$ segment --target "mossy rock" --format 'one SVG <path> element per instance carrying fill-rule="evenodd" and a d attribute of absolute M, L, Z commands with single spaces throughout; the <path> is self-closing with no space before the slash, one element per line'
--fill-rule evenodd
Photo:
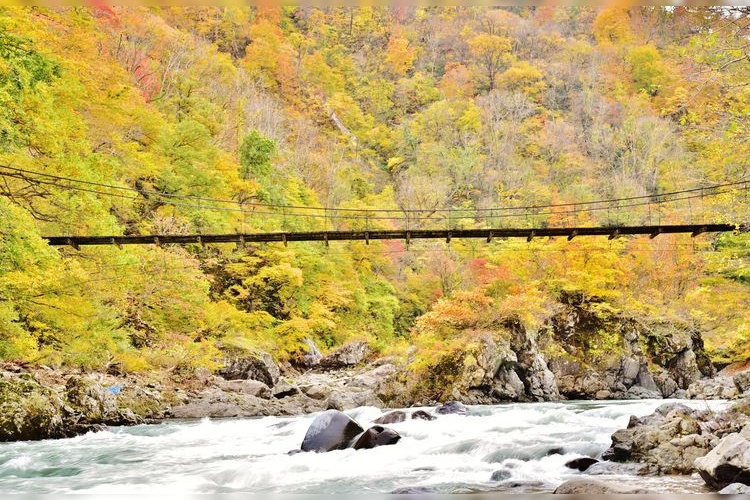
<path fill-rule="evenodd" d="M 63 422 L 61 412 L 62 404 L 58 396 L 51 390 L 28 378 L 21 379 L 15 378 L 0 378 L 0 441 L 33 440 L 64 437 Z"/>

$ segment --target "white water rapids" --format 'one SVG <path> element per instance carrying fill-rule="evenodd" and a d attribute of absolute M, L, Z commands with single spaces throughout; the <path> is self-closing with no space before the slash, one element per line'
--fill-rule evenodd
<path fill-rule="evenodd" d="M 298 449 L 314 415 L 290 418 L 270 417 L 251 419 L 184 421 L 106 430 L 69 439 L 0 444 L 0 493 L 117 493 L 221 493 L 244 492 L 267 493 L 387 493 L 403 487 L 423 488 L 440 493 L 477 491 L 550 492 L 563 481 L 586 474 L 564 467 L 565 462 L 583 455 L 597 457 L 609 446 L 611 433 L 626 426 L 630 415 L 644 416 L 653 412 L 664 400 L 532 403 L 469 407 L 468 415 L 445 415 L 434 421 L 413 420 L 387 425 L 403 436 L 398 444 L 366 450 L 347 449 L 325 453 L 286 453 Z M 688 477 L 646 478 L 619 473 L 614 476 L 600 475 L 595 477 L 657 488 L 667 492 L 701 491 L 702 481 Z M 346 412 L 366 428 L 385 411 L 365 406 Z M 726 406 L 723 402 L 681 401 L 689 406 L 717 410 Z M 491 482 L 493 472 L 503 470 L 504 480 Z"/>

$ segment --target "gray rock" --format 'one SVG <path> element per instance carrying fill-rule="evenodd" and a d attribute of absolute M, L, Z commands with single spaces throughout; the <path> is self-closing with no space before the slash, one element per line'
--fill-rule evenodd
<path fill-rule="evenodd" d="M 436 419 L 436 417 L 430 414 L 423 410 L 418 410 L 414 412 L 413 412 L 411 416 L 412 419 L 418 419 L 422 420 L 431 421 Z"/>
<path fill-rule="evenodd" d="M 553 492 L 556 494 L 595 494 L 599 495 L 608 494 L 644 494 L 653 493 L 652 491 L 641 488 L 634 488 L 590 478 L 574 478 L 563 483 Z"/>
<path fill-rule="evenodd" d="M 380 446 L 396 444 L 402 437 L 395 431 L 391 429 L 376 425 L 363 432 L 363 433 L 351 441 L 354 443 L 349 446 L 357 450 L 362 449 L 369 449 Z"/>
<path fill-rule="evenodd" d="M 739 433 L 733 433 L 726 436 L 719 441 L 718 445 L 707 454 L 695 460 L 695 466 L 703 479 L 711 487 L 716 490 L 721 489 L 733 483 L 750 484 L 750 425 L 746 425 Z"/>
<path fill-rule="evenodd" d="M 524 384 L 512 367 L 504 366 L 499 369 L 496 374 L 492 390 L 492 395 L 499 400 L 508 401 L 517 401 L 525 397 L 525 388 Z"/>
<path fill-rule="evenodd" d="M 330 394 L 325 404 L 328 409 L 334 409 L 342 411 L 362 406 L 372 406 L 380 408 L 384 406 L 382 401 L 371 391 L 355 391 L 343 390 Z"/>
<path fill-rule="evenodd" d="M 738 390 L 740 394 L 747 392 L 750 388 L 750 371 L 745 371 L 737 373 L 733 377 L 733 382 Z"/>
<path fill-rule="evenodd" d="M 257 380 L 249 380 L 230 380 L 222 381 L 217 384 L 221 389 L 225 391 L 239 393 L 266 399 L 272 398 L 272 390 L 265 384 Z"/>
<path fill-rule="evenodd" d="M 662 394 L 657 388 L 654 390 L 650 390 L 642 386 L 634 385 L 625 393 L 623 399 L 631 399 L 635 400 L 646 399 L 662 399 Z"/>
<path fill-rule="evenodd" d="M 716 443 L 716 436 L 704 433 L 701 423 L 709 420 L 713 416 L 710 412 L 691 409 L 679 403 L 667 403 L 659 407 L 654 414 L 640 418 L 631 417 L 628 428 L 616 431 L 612 436 L 612 446 L 602 454 L 605 460 L 642 462 L 650 465 L 659 472 L 667 474 L 684 474 L 692 472 L 694 460 L 708 452 Z"/>
<path fill-rule="evenodd" d="M 314 385 L 300 386 L 300 390 L 310 398 L 318 400 L 322 400 L 326 398 L 331 392 L 331 388 L 320 384 L 312 384 Z"/>
<path fill-rule="evenodd" d="M 732 483 L 718 491 L 719 494 L 750 494 L 750 486 L 742 483 Z"/>
<path fill-rule="evenodd" d="M 437 492 L 434 488 L 419 486 L 408 486 L 406 487 L 402 487 L 392 490 L 391 494 L 407 495 L 418 494 L 428 494 Z"/>
<path fill-rule="evenodd" d="M 255 357 L 245 357 L 228 359 L 224 361 L 225 365 L 219 372 L 222 377 L 228 380 L 257 380 L 269 387 L 273 387 L 279 379 L 280 371 L 270 354 L 263 352 Z"/>
<path fill-rule="evenodd" d="M 398 423 L 402 422 L 406 420 L 406 414 L 404 411 L 400 411 L 396 410 L 383 415 L 375 420 L 374 419 L 374 423 L 379 424 L 389 424 Z"/>
<path fill-rule="evenodd" d="M 509 470 L 505 469 L 501 469 L 493 472 L 490 478 L 491 481 L 502 481 L 510 478 L 512 474 Z"/>
<path fill-rule="evenodd" d="M 458 414 L 463 415 L 467 413 L 467 409 L 464 405 L 457 401 L 450 401 L 443 404 L 436 409 L 436 413 L 444 415 L 447 414 Z"/>
<path fill-rule="evenodd" d="M 280 399 L 299 394 L 299 388 L 294 385 L 284 381 L 282 381 L 273 387 L 272 392 L 273 397 Z"/>
<path fill-rule="evenodd" d="M 367 355 L 372 351 L 366 341 L 355 341 L 346 344 L 325 356 L 320 361 L 320 366 L 329 369 L 339 369 L 356 365 L 362 362 Z"/>
<path fill-rule="evenodd" d="M 587 457 L 576 458 L 565 463 L 565 466 L 569 468 L 578 470 L 582 472 L 586 470 L 593 465 L 599 462 L 599 460 L 593 458 Z"/>
<path fill-rule="evenodd" d="M 738 390 L 732 378 L 725 376 L 718 376 L 711 379 L 702 379 L 690 384 L 687 390 L 687 397 L 691 399 L 733 399 L 739 395 Z"/>
<path fill-rule="evenodd" d="M 328 410 L 315 417 L 308 430 L 303 440 L 301 447 L 302 451 L 314 451 L 318 452 L 329 451 L 347 448 L 355 437 L 364 432 L 363 428 L 351 418 L 337 410 Z"/>
<path fill-rule="evenodd" d="M 309 369 L 319 365 L 323 357 L 319 350 L 315 344 L 311 339 L 307 338 L 304 341 L 307 350 L 299 357 L 298 364 L 303 368 Z"/>

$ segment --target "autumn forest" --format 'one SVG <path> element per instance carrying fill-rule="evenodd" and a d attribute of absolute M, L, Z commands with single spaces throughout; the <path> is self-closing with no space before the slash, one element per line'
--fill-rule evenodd
<path fill-rule="evenodd" d="M 482 333 L 518 325 L 543 334 L 550 317 L 569 304 L 585 307 L 603 327 L 581 344 L 589 357 L 602 356 L 612 348 L 609 318 L 701 332 L 710 358 L 718 366 L 750 357 L 750 237 L 742 232 L 607 238 L 594 237 L 432 241 L 374 241 L 249 244 L 51 247 L 41 236 L 173 234 L 412 228 L 542 227 L 704 222 L 740 225 L 750 223 L 750 56 L 750 9 L 738 8 L 365 7 L 27 8 L 1 7 L 0 12 L 0 360 L 55 367 L 64 366 L 115 373 L 163 372 L 189 377 L 197 368 L 217 369 L 224 357 L 244 352 L 269 352 L 280 365 L 295 367 L 314 344 L 323 354 L 352 341 L 365 341 L 376 355 L 401 360 L 415 373 L 425 373 L 471 346 Z"/>

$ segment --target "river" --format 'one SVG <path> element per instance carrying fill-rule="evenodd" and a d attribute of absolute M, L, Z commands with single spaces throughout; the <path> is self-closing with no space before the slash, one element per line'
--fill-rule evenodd
<path fill-rule="evenodd" d="M 469 407 L 467 416 L 445 415 L 434 421 L 413 420 L 389 425 L 403 436 L 396 445 L 356 451 L 351 449 L 322 453 L 287 454 L 290 450 L 298 449 L 314 415 L 291 418 L 271 417 L 248 419 L 181 421 L 106 430 L 69 439 L 0 444 L 0 493 L 219 493 L 242 492 L 286 493 L 387 493 L 399 488 L 420 487 L 439 493 L 479 491 L 526 492 L 550 492 L 565 480 L 582 475 L 563 466 L 568 460 L 585 455 L 597 457 L 609 446 L 612 432 L 626 426 L 630 415 L 648 415 L 665 400 L 527 403 Z M 656 488 L 665 492 L 703 492 L 701 479 L 685 477 L 642 477 L 602 468 L 597 477 Z M 365 426 L 384 412 L 376 408 L 364 407 L 345 412 Z M 727 405 L 722 402 L 682 401 L 692 407 L 719 410 Z M 499 481 L 490 481 L 494 471 L 505 477 Z"/>

